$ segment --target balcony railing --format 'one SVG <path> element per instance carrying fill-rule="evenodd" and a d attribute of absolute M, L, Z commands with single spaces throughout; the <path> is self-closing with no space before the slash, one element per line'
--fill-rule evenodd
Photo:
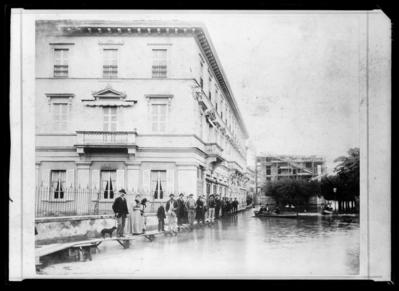
<path fill-rule="evenodd" d="M 77 131 L 78 143 L 81 145 L 122 145 L 135 144 L 136 131 Z"/>
<path fill-rule="evenodd" d="M 136 146 L 136 139 L 137 131 L 77 131 L 77 144 L 75 145 L 79 153 L 83 153 L 85 148 L 127 148 L 129 154 L 134 154 Z"/>
<path fill-rule="evenodd" d="M 209 143 L 205 145 L 205 149 L 208 155 L 217 155 L 221 156 L 222 154 L 223 149 L 216 143 Z"/>

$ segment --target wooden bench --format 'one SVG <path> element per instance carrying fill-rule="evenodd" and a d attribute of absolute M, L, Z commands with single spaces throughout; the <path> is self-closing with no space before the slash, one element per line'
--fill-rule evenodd
<path fill-rule="evenodd" d="M 148 231 L 150 232 L 146 232 L 140 235 L 141 236 L 143 236 L 150 241 L 153 241 L 157 235 L 163 234 L 165 232 L 153 231 Z"/>
<path fill-rule="evenodd" d="M 58 243 L 49 245 L 45 245 L 41 246 L 35 248 L 35 265 L 40 266 L 42 257 L 62 251 L 67 250 L 77 250 L 79 258 L 84 260 L 87 258 L 91 261 L 91 249 L 94 248 L 98 249 L 98 247 L 102 242 L 107 241 L 117 241 L 124 249 L 128 249 L 130 246 L 130 241 L 135 239 L 133 236 L 128 236 L 124 237 L 118 237 L 100 238 L 82 241 L 71 242 L 67 243 Z"/>

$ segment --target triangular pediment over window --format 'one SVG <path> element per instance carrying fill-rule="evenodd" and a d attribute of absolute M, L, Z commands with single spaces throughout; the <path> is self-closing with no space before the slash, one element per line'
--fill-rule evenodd
<path fill-rule="evenodd" d="M 82 102 L 87 106 L 122 106 L 126 107 L 127 106 L 131 106 L 138 102 L 137 101 L 137 100 L 128 99 L 126 93 L 116 90 L 109 86 L 107 86 L 107 87 L 101 90 L 92 93 L 93 98 L 89 99 L 83 99 Z"/>

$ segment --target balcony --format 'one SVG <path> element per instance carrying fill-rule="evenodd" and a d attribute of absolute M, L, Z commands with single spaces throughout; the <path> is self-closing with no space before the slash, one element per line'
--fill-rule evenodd
<path fill-rule="evenodd" d="M 136 141 L 137 131 L 77 131 L 77 143 L 75 146 L 79 154 L 83 154 L 88 152 L 92 150 L 127 150 L 127 154 L 135 154 L 137 146 Z"/>
<path fill-rule="evenodd" d="M 208 158 L 209 162 L 214 163 L 220 163 L 224 161 L 224 159 L 222 156 L 223 149 L 216 143 L 208 143 L 206 144 L 205 145 L 205 150 L 208 156 Z"/>
<path fill-rule="evenodd" d="M 235 161 L 229 161 L 228 163 L 228 167 L 232 170 L 240 173 L 243 173 L 243 168 Z"/>

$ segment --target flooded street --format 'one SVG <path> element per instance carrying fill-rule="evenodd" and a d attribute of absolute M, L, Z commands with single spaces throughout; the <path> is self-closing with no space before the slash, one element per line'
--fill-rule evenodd
<path fill-rule="evenodd" d="M 141 278 L 154 276 L 168 278 L 202 277 L 211 278 L 215 277 L 244 278 L 263 278 L 269 276 L 284 276 L 288 275 L 309 276 L 330 275 L 328 276 L 356 275 L 359 271 L 359 221 L 350 223 L 335 219 L 319 217 L 304 217 L 297 219 L 275 218 L 253 218 L 253 211 L 249 210 L 220 220 L 212 226 L 199 228 L 191 232 L 184 232 L 175 237 L 158 236 L 152 243 L 141 237 L 132 243 L 131 248 L 124 250 L 114 241 L 104 242 L 100 247 L 101 253 L 93 254 L 93 261 L 59 263 L 50 265 L 42 270 L 41 274 L 59 276 L 70 275 L 74 277 L 85 276 L 104 278 L 110 277 Z"/>

